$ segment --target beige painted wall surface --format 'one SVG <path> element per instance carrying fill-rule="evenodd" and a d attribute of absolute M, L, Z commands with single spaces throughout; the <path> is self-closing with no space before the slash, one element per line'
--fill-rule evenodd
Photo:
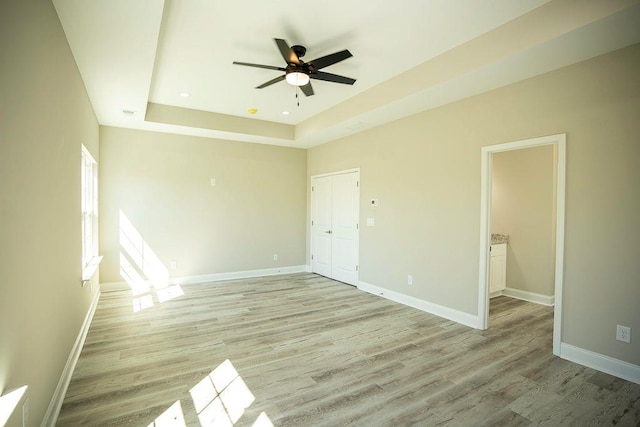
<path fill-rule="evenodd" d="M 637 259 L 640 242 L 640 192 L 637 187 L 640 182 L 640 119 L 640 44 L 604 56 L 410 117 L 308 150 L 308 176 L 355 167 L 361 167 L 361 224 L 368 217 L 375 217 L 375 227 L 362 227 L 360 246 L 360 280 L 472 314 L 477 314 L 480 207 L 480 148 L 487 145 L 567 132 L 566 230 L 563 342 L 640 365 L 640 339 L 626 345 L 615 340 L 615 325 L 622 324 L 640 331 L 640 285 L 640 264 Z M 379 198 L 379 207 L 373 208 L 364 202 L 372 198 Z M 406 286 L 407 274 L 413 274 L 414 286 Z"/>
<path fill-rule="evenodd" d="M 510 239 L 507 248 L 507 287 L 545 295 L 554 295 L 555 247 L 554 163 L 554 146 L 544 146 L 497 153 L 493 153 L 492 166 L 492 233 L 509 234 Z"/>
<path fill-rule="evenodd" d="M 126 253 L 120 239 L 122 212 L 161 263 L 160 269 L 167 268 L 170 276 L 178 277 L 300 265 L 305 264 L 305 193 L 306 155 L 305 150 L 107 127 L 101 127 L 100 212 L 101 254 L 105 256 L 101 268 L 101 283 L 125 281 L 120 271 L 122 253 L 132 262 L 132 255 Z M 170 261 L 178 262 L 175 270 L 170 269 Z M 210 178 L 216 178 L 216 187 L 210 185 Z M 140 266 L 136 266 L 139 273 L 148 278 Z M 273 253 L 280 255 L 278 261 L 273 261 Z"/>
<path fill-rule="evenodd" d="M 0 141 L 0 390 L 8 391 L 23 385 L 29 385 L 29 426 L 39 425 L 49 403 L 93 297 L 90 287 L 81 288 L 81 240 L 80 173 L 81 143 L 85 144 L 98 159 L 98 125 L 56 13 L 50 1 L 16 1 L 0 2 Z"/>

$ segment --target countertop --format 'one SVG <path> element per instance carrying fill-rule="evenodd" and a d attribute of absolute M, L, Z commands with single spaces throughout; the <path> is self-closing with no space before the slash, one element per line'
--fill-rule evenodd
<path fill-rule="evenodd" d="M 509 242 L 509 235 L 507 234 L 502 234 L 492 233 L 491 236 L 491 245 L 498 244 L 505 244 Z"/>

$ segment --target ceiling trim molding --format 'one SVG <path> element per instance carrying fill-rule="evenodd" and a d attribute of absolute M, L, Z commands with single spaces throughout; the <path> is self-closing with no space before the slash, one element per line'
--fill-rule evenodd
<path fill-rule="evenodd" d="M 153 103 L 148 102 L 146 112 L 145 121 L 198 128 L 239 134 L 281 139 L 287 141 L 293 141 L 295 136 L 295 127 L 290 125 L 217 113 Z"/>

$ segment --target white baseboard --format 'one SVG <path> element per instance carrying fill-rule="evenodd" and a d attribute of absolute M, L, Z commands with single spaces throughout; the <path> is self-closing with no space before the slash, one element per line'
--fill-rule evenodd
<path fill-rule="evenodd" d="M 491 292 L 490 291 L 489 298 L 493 298 L 498 297 L 503 295 L 503 294 L 502 290 L 500 290 Z"/>
<path fill-rule="evenodd" d="M 131 290 L 131 287 L 125 282 L 108 282 L 106 283 L 100 283 L 100 285 L 102 292 L 111 292 L 116 291 Z"/>
<path fill-rule="evenodd" d="M 501 291 L 501 295 L 523 300 L 547 306 L 554 306 L 555 300 L 554 295 L 545 295 L 537 293 L 511 288 L 506 288 Z"/>
<path fill-rule="evenodd" d="M 183 285 L 230 280 L 286 274 L 298 273 L 307 271 L 307 265 L 298 265 L 296 266 L 279 267 L 273 268 L 252 270 L 221 273 L 217 273 L 202 275 L 175 277 L 169 278 L 169 284 L 176 285 Z M 126 290 L 132 289 L 126 282 L 109 282 L 100 284 L 102 292 L 106 292 Z"/>
<path fill-rule="evenodd" d="M 41 427 L 54 427 L 56 423 L 66 393 L 74 370 L 81 352 L 93 317 L 97 307 L 101 292 L 99 288 L 94 296 L 78 335 L 70 353 L 49 405 L 43 419 Z"/>
<path fill-rule="evenodd" d="M 310 273 L 312 273 L 312 269 L 311 265 L 306 265 L 305 268 L 305 272 Z"/>
<path fill-rule="evenodd" d="M 635 383 L 640 385 L 640 366 L 636 365 L 607 356 L 587 350 L 565 343 L 561 343 L 560 348 L 560 357 L 579 364 Z"/>
<path fill-rule="evenodd" d="M 364 282 L 360 281 L 358 285 L 358 289 L 403 304 L 446 319 L 454 321 L 473 328 L 480 329 L 478 316 L 433 303 L 410 296 L 394 291 Z"/>

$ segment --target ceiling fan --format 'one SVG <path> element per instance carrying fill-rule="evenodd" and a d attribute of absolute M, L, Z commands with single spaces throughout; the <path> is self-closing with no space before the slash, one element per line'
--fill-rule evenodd
<path fill-rule="evenodd" d="M 256 87 L 257 89 L 261 89 L 276 83 L 285 79 L 290 84 L 299 87 L 306 96 L 313 96 L 314 92 L 309 79 L 314 79 L 344 84 L 353 85 L 356 80 L 351 78 L 325 72 L 319 70 L 342 61 L 353 56 L 348 50 L 344 50 L 309 61 L 305 62 L 300 59 L 305 55 L 306 49 L 304 46 L 296 45 L 290 47 L 284 39 L 274 39 L 282 56 L 287 64 L 286 67 L 280 67 L 234 61 L 232 64 L 281 71 L 285 71 L 283 74 Z"/>

